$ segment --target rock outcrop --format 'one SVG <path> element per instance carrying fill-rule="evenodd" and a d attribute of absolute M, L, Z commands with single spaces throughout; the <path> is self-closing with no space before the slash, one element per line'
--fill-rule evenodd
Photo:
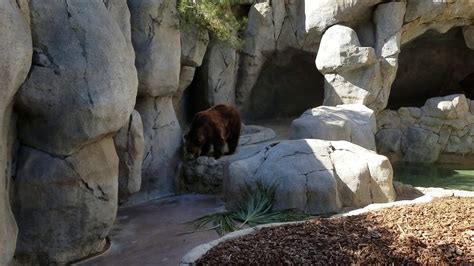
<path fill-rule="evenodd" d="M 231 162 L 225 169 L 224 182 L 224 193 L 227 207 L 234 208 L 242 186 L 246 184 L 254 185 L 258 182 L 269 185 L 275 184 L 277 187 L 276 191 L 274 209 L 280 210 L 293 208 L 313 214 L 330 213 L 339 211 L 342 206 L 355 207 L 365 206 L 371 203 L 393 201 L 396 197 L 392 183 L 393 173 L 391 165 L 387 158 L 358 146 L 345 141 L 327 141 L 312 139 L 305 139 L 301 140 L 292 140 L 272 143 L 265 146 L 259 152 L 245 158 Z"/>
<path fill-rule="evenodd" d="M 138 80 L 134 62 L 134 54 L 114 14 L 109 12 L 103 1 L 29 1 L 34 54 L 32 67 L 28 77 L 17 95 L 16 108 L 19 117 L 18 128 L 19 141 L 21 145 L 15 182 L 15 213 L 19 227 L 19 240 L 16 252 L 18 259 L 24 263 L 61 264 L 98 252 L 105 246 L 105 239 L 114 221 L 117 209 L 118 159 L 111 136 L 126 124 L 133 110 L 137 93 Z M 127 13 L 126 5 L 121 4 L 122 12 Z"/>
<path fill-rule="evenodd" d="M 379 152 L 388 156 L 394 161 L 399 160 L 410 162 L 417 162 L 432 163 L 440 160 L 440 156 L 444 154 L 461 155 L 470 155 L 474 154 L 474 146 L 473 142 L 474 130 L 474 114 L 473 109 L 474 103 L 461 94 L 428 99 L 423 107 L 419 108 L 415 107 L 402 107 L 398 111 L 386 110 L 379 114 L 377 118 L 378 127 L 378 131 L 376 135 L 377 147 Z"/>
<path fill-rule="evenodd" d="M 175 0 L 129 0 L 128 4 L 131 14 L 132 40 L 136 55 L 135 63 L 138 71 L 139 84 L 137 104 L 136 108 L 142 117 L 143 123 L 145 144 L 144 159 L 142 170 L 142 195 L 136 194 L 140 201 L 173 193 L 175 188 L 175 181 L 178 177 L 180 163 L 179 156 L 182 135 L 180 125 L 177 120 L 172 101 L 173 95 L 177 92 L 179 85 L 181 62 L 181 37 L 179 29 L 179 17 L 177 13 Z"/>
<path fill-rule="evenodd" d="M 379 4 L 374 12 L 375 38 L 374 47 L 361 47 L 356 31 L 346 26 L 336 25 L 329 28 L 323 35 L 316 60 L 316 66 L 325 76 L 325 105 L 350 104 L 363 104 L 377 112 L 383 110 L 387 105 L 392 82 L 395 78 L 398 63 L 397 59 L 400 49 L 401 30 L 405 11 L 405 2 Z"/>
<path fill-rule="evenodd" d="M 372 110 L 363 105 L 349 104 L 344 105 L 339 105 L 334 107 L 330 106 L 322 106 L 308 110 L 291 123 L 290 132 L 290 139 L 310 139 L 335 140 L 345 140 L 370 150 L 376 151 L 375 140 L 375 134 L 377 129 L 375 116 Z"/>
<path fill-rule="evenodd" d="M 0 3 L 0 43 L 0 265 L 9 265 L 13 257 L 17 241 L 18 228 L 14 218 L 10 204 L 9 193 L 11 181 L 10 175 L 11 162 L 12 142 L 13 138 L 11 130 L 15 125 L 11 123 L 13 100 L 15 94 L 26 77 L 31 64 L 32 52 L 33 54 L 31 35 L 29 23 L 29 11 L 27 1 L 2 0 Z"/>
<path fill-rule="evenodd" d="M 133 111 L 127 124 L 121 129 L 117 133 L 114 138 L 114 142 L 117 153 L 119 157 L 120 165 L 119 163 L 118 190 L 119 203 L 127 202 L 129 196 L 139 191 L 141 187 L 142 175 L 141 176 L 144 148 L 143 125 L 140 115 L 137 111 Z"/>

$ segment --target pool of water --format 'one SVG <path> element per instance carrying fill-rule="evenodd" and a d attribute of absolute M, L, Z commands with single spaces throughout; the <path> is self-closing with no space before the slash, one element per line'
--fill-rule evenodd
<path fill-rule="evenodd" d="M 474 166 L 447 164 L 419 164 L 397 163 L 393 165 L 394 171 L 394 179 L 403 183 L 423 187 L 438 187 L 450 189 L 456 189 L 474 191 Z"/>

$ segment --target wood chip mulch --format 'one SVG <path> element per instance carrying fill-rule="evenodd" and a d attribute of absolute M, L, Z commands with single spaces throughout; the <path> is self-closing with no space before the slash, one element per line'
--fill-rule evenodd
<path fill-rule="evenodd" d="M 381 263 L 410 264 L 453 264 L 474 265 L 474 198 L 453 198 L 442 198 L 426 204 L 397 207 L 381 210 L 363 215 L 328 219 L 316 219 L 303 223 L 262 229 L 257 233 L 222 243 L 211 249 L 197 264 L 265 264 L 269 265 L 286 264 L 346 264 L 350 263 L 365 264 Z"/>

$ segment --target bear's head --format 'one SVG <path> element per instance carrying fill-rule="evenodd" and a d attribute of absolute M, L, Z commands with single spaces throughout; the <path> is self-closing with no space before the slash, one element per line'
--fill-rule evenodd
<path fill-rule="evenodd" d="M 184 135 L 184 151 L 186 155 L 189 159 L 195 159 L 201 155 L 201 148 L 203 144 L 204 140 L 203 136 L 201 135 L 196 136 L 192 134 L 188 134 Z"/>

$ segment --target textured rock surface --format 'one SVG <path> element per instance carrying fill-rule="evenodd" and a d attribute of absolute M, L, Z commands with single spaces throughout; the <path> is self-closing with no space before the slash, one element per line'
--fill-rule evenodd
<path fill-rule="evenodd" d="M 346 26 L 354 26 L 363 21 L 368 19 L 373 7 L 383 1 L 379 0 L 354 0 L 344 1 L 322 0 L 318 1 L 306 0 L 304 2 L 304 14 L 305 20 L 306 42 L 313 45 L 319 43 L 322 35 L 326 29 L 333 25 L 343 22 L 349 24 Z"/>
<path fill-rule="evenodd" d="M 112 138 L 107 138 L 96 143 L 86 146 L 76 153 L 66 158 L 54 157 L 46 153 L 26 147 L 22 147 L 19 156 L 19 167 L 15 182 L 15 214 L 20 229 L 16 255 L 20 262 L 46 264 L 55 263 L 62 264 L 84 257 L 102 250 L 105 246 L 105 239 L 115 219 L 117 207 L 118 161 Z"/>
<path fill-rule="evenodd" d="M 17 240 L 17 235 L 18 229 L 10 206 L 9 193 L 9 189 L 11 182 L 10 176 L 11 158 L 11 144 L 10 134 L 12 109 L 14 96 L 27 74 L 30 67 L 33 50 L 29 24 L 28 5 L 26 1 L 2 0 L 0 3 L 0 41 L 0 265 L 8 265 L 13 257 Z"/>
<path fill-rule="evenodd" d="M 114 137 L 114 143 L 120 162 L 119 166 L 118 189 L 119 202 L 125 202 L 131 194 L 133 194 L 139 191 L 141 187 L 141 174 L 144 150 L 143 124 L 140 115 L 137 111 L 133 111 L 127 124 L 120 130 L 117 133 Z"/>
<path fill-rule="evenodd" d="M 451 28 L 457 26 L 472 25 L 472 20 L 474 17 L 474 2 L 469 0 L 458 0 L 454 1 L 450 0 L 444 0 L 440 1 L 432 0 L 409 0 L 407 3 L 407 10 L 404 21 L 402 36 L 402 43 L 408 42 L 419 36 L 428 30 L 433 29 L 440 32 L 446 32 Z"/>
<path fill-rule="evenodd" d="M 377 118 L 378 130 L 376 137 L 378 151 L 388 156 L 394 160 L 401 160 L 411 162 L 424 162 L 431 163 L 437 161 L 441 154 L 448 154 L 469 155 L 474 153 L 474 146 L 473 141 L 474 131 L 470 128 L 474 128 L 474 114 L 471 105 L 471 101 L 461 94 L 447 96 L 428 99 L 423 107 L 419 108 L 413 107 L 401 107 L 398 111 L 386 110 L 380 113 Z"/>
<path fill-rule="evenodd" d="M 346 105 L 340 105 L 333 107 L 323 106 L 311 109 L 302 114 L 301 117 L 293 121 L 290 128 L 290 139 L 308 139 L 312 138 L 326 140 L 345 140 L 363 147 L 367 149 L 375 151 L 376 147 L 375 144 L 376 122 L 374 112 L 363 105 L 348 104 Z"/>
<path fill-rule="evenodd" d="M 311 213 L 329 213 L 338 211 L 343 206 L 361 206 L 376 202 L 386 202 L 395 200 L 395 194 L 392 184 L 393 175 L 391 165 L 387 158 L 376 154 L 361 147 L 344 141 L 326 141 L 313 139 L 284 141 L 266 145 L 256 154 L 231 162 L 225 170 L 224 181 L 224 193 L 226 200 L 226 206 L 230 208 L 234 207 L 238 198 L 240 187 L 246 183 L 253 185 L 257 182 L 262 182 L 268 184 L 277 184 L 276 197 L 274 208 L 279 209 L 294 208 Z"/>
<path fill-rule="evenodd" d="M 379 4 L 374 12 L 375 38 L 373 47 L 362 47 L 356 32 L 349 27 L 337 25 L 330 27 L 323 35 L 316 60 L 316 66 L 325 76 L 325 105 L 332 105 L 354 103 L 363 104 L 377 112 L 381 111 L 387 106 L 392 82 L 394 81 L 398 65 L 398 55 L 400 51 L 401 30 L 406 7 L 404 2 Z"/>
<path fill-rule="evenodd" d="M 146 97 L 138 99 L 136 108 L 141 115 L 144 129 L 144 138 L 145 142 L 144 159 L 142 169 L 142 191 L 147 195 L 135 195 L 139 198 L 143 197 L 148 198 L 157 197 L 172 194 L 175 188 L 175 182 L 179 174 L 181 145 L 182 141 L 182 132 L 176 117 L 172 103 L 171 97 L 162 97 L 152 98 Z"/>
<path fill-rule="evenodd" d="M 179 81 L 181 47 L 179 27 L 179 23 L 175 0 L 128 0 L 128 4 L 131 14 L 132 36 L 132 40 L 136 55 L 136 66 L 138 71 L 139 83 L 139 95 L 148 97 L 167 96 L 174 93 L 178 89 Z"/>
<path fill-rule="evenodd" d="M 209 41 L 209 34 L 205 31 L 199 29 L 192 25 L 184 25 L 181 28 L 181 64 L 186 66 L 197 67 L 201 66 Z"/>
<path fill-rule="evenodd" d="M 319 71 L 325 75 L 325 96 L 324 105 L 352 104 L 362 104 L 367 105 L 371 103 L 381 87 L 380 64 L 376 61 L 375 50 L 371 47 L 361 47 L 356 32 L 350 28 L 345 26 L 336 25 L 329 28 L 323 36 L 316 60 L 316 65 Z"/>
<path fill-rule="evenodd" d="M 235 103 L 235 91 L 236 73 L 238 61 L 238 57 L 236 51 L 228 44 L 211 37 L 210 42 L 201 66 L 196 72 L 196 86 L 190 94 L 190 97 L 198 110 L 204 110 L 216 104 L 224 103 L 234 105 Z"/>
<path fill-rule="evenodd" d="M 137 76 L 133 61 L 134 55 L 128 48 L 126 40 L 119 27 L 108 13 L 102 1 L 82 2 L 59 2 L 49 1 L 31 1 L 30 5 L 34 48 L 33 66 L 28 79 L 19 92 L 17 104 L 21 114 L 19 122 L 19 137 L 23 143 L 52 154 L 69 155 L 86 144 L 102 138 L 104 134 L 116 131 L 124 125 L 133 109 L 137 90 Z M 57 34 L 58 29 L 62 34 Z"/>
<path fill-rule="evenodd" d="M 101 251 L 105 245 L 105 238 L 114 221 L 117 205 L 118 159 L 111 136 L 126 124 L 135 104 L 138 82 L 129 36 L 124 35 L 127 31 L 116 12 L 116 7 L 126 13 L 124 2 L 114 2 L 113 7 L 102 1 L 46 1 L 29 1 L 34 54 L 33 65 L 27 79 L 18 94 L 16 105 L 19 119 L 19 140 L 21 145 L 15 182 L 15 212 L 19 227 L 19 238 L 16 255 L 20 260 L 28 264 L 46 264 L 65 263 Z"/>

